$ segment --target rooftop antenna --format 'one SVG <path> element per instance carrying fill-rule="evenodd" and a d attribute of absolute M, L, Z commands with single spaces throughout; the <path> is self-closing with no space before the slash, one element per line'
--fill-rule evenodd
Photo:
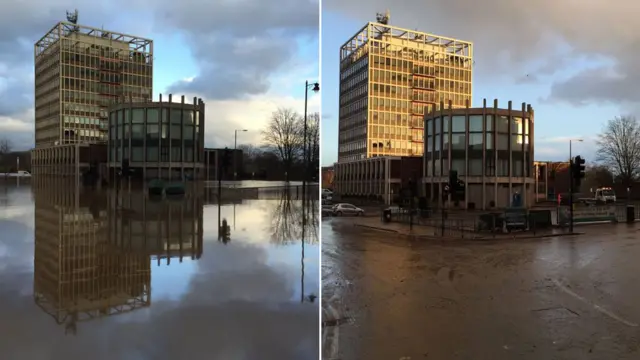
<path fill-rule="evenodd" d="M 387 25 L 389 24 L 390 16 L 390 11 L 387 9 L 384 14 L 382 13 L 378 13 L 376 14 L 376 18 L 377 22 L 381 24 Z"/>
<path fill-rule="evenodd" d="M 67 11 L 66 10 L 66 15 L 67 21 L 73 24 L 74 24 L 72 32 L 77 32 L 79 31 L 79 27 L 77 26 L 78 16 L 78 11 L 76 8 L 73 12 Z"/>
<path fill-rule="evenodd" d="M 78 10 L 76 9 L 72 12 L 66 11 L 66 17 L 68 22 L 75 24 L 77 24 L 78 18 Z"/>

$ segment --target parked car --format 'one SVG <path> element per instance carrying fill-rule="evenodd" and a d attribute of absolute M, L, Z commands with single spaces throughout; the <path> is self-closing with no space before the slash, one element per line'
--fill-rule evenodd
<path fill-rule="evenodd" d="M 11 173 L 0 173 L 0 177 L 29 177 L 33 176 L 27 171 L 21 170 L 20 171 Z"/>
<path fill-rule="evenodd" d="M 352 215 L 359 216 L 364 215 L 364 210 L 355 206 L 351 204 L 344 203 L 335 204 L 332 210 L 334 216 Z"/>

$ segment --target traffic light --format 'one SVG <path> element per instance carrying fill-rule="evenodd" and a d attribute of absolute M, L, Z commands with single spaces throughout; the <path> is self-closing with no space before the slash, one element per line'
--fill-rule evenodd
<path fill-rule="evenodd" d="M 124 177 L 128 177 L 130 174 L 129 160 L 127 159 L 123 159 L 122 162 L 122 176 Z"/>
<path fill-rule="evenodd" d="M 226 219 L 224 219 L 220 227 L 219 232 L 219 237 L 221 241 L 225 244 L 229 243 L 231 239 L 230 238 L 230 227 L 228 224 Z"/>
<path fill-rule="evenodd" d="M 459 181 L 458 178 L 458 174 L 456 170 L 450 170 L 449 173 L 449 190 L 451 193 L 455 193 L 457 189 Z"/>
<path fill-rule="evenodd" d="M 221 162 L 222 169 L 226 171 L 231 166 L 232 162 L 232 155 L 231 151 L 227 148 L 225 146 L 225 149 L 223 150 Z"/>
<path fill-rule="evenodd" d="M 580 156 L 576 156 L 573 163 L 573 169 L 572 174 L 575 182 L 575 186 L 579 188 L 581 181 L 585 176 L 585 159 L 584 159 Z"/>

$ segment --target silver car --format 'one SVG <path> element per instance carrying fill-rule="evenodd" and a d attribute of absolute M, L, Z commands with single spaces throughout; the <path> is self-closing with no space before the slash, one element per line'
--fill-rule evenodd
<path fill-rule="evenodd" d="M 355 206 L 351 204 L 344 203 L 335 204 L 332 210 L 334 216 L 352 215 L 359 216 L 364 215 L 364 210 Z"/>

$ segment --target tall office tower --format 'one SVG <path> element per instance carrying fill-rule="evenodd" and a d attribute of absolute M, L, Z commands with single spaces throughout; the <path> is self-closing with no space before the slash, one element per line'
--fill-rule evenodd
<path fill-rule="evenodd" d="M 35 143 L 37 148 L 74 143 L 95 143 L 107 140 L 107 111 L 109 106 L 120 97 L 130 98 L 134 101 L 144 101 L 152 99 L 153 49 L 152 40 L 77 24 L 77 12 L 67 14 L 67 21 L 58 23 L 41 39 L 35 45 Z"/>
<path fill-rule="evenodd" d="M 378 156 L 421 156 L 423 151 L 424 108 L 438 109 L 441 102 L 448 103 L 450 99 L 454 108 L 466 107 L 467 100 L 471 105 L 473 56 L 472 43 L 396 27 L 389 25 L 389 13 L 377 15 L 377 22 L 370 22 L 341 47 L 340 58 L 339 162 L 354 160 Z"/>

